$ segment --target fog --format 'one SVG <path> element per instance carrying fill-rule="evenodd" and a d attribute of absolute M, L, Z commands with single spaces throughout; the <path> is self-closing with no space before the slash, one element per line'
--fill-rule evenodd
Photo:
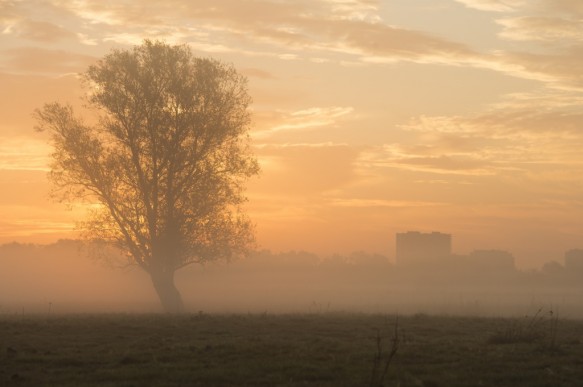
<path fill-rule="evenodd" d="M 338 312 L 393 313 L 407 314 L 418 313 L 457 315 L 498 316 L 517 316 L 532 313 L 540 308 L 551 308 L 564 317 L 583 318 L 583 271 L 572 262 L 563 263 L 560 257 L 537 270 L 523 271 L 492 257 L 512 257 L 502 252 L 483 251 L 464 256 L 434 257 L 418 265 L 390 262 L 388 257 L 360 252 L 344 256 L 321 257 L 305 252 L 274 253 L 266 250 L 257 252 L 243 260 L 189 266 L 176 272 L 176 282 L 184 300 L 187 313 L 315 313 Z M 127 312 L 162 312 L 161 307 L 148 275 L 137 267 L 116 268 L 115 260 L 95 259 L 86 245 L 77 241 L 63 240 L 50 245 L 14 244 L 0 245 L 0 314 Z"/>

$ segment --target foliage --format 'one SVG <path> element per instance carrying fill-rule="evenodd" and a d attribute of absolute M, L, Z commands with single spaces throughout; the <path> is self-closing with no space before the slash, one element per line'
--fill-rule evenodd
<path fill-rule="evenodd" d="M 225 258 L 248 251 L 253 242 L 252 225 L 242 210 L 244 182 L 258 172 L 258 165 L 250 149 L 248 132 L 250 123 L 248 108 L 250 102 L 245 79 L 231 66 L 212 59 L 194 57 L 187 46 L 172 46 L 159 42 L 146 41 L 131 50 L 115 50 L 91 67 L 84 75 L 89 105 L 99 116 L 98 123 L 91 125 L 76 117 L 71 106 L 51 102 L 36 112 L 39 130 L 49 132 L 54 149 L 50 174 L 58 199 L 66 202 L 84 200 L 100 203 L 83 226 L 90 238 L 114 243 L 128 253 L 128 257 L 155 277 L 170 276 L 179 268 L 192 263 Z"/>

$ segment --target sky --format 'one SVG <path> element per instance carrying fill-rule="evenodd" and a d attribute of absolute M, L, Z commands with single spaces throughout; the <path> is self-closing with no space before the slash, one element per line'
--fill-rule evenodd
<path fill-rule="evenodd" d="M 213 57 L 232 64 L 249 79 L 253 118 L 252 141 L 262 172 L 248 184 L 248 211 L 256 226 L 258 246 L 275 251 L 303 250 L 324 254 L 364 251 L 383 254 L 394 260 L 395 233 L 413 230 L 452 233 L 454 251 L 463 255 L 475 249 L 500 249 L 512 252 L 519 267 L 534 268 L 550 260 L 562 260 L 565 250 L 583 247 L 583 3 L 579 0 L 220 0 L 110 1 L 66 0 L 0 0 L 0 244 L 12 241 L 46 243 L 78 236 L 74 223 L 83 217 L 83 208 L 52 202 L 47 174 L 51 150 L 44 135 L 34 131 L 33 111 L 47 102 L 58 101 L 82 109 L 82 90 L 78 74 L 115 48 L 127 49 L 149 38 L 189 45 L 197 56 Z"/>

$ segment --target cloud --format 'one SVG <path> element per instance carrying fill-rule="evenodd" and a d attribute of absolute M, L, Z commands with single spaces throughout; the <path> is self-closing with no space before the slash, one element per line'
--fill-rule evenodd
<path fill-rule="evenodd" d="M 407 143 L 387 145 L 371 153 L 362 161 L 372 166 L 398 168 L 443 174 L 495 175 L 501 178 L 510 177 L 514 179 L 519 177 L 538 184 L 545 180 L 550 184 L 549 176 L 561 176 L 560 180 L 573 190 L 581 191 L 580 177 L 583 172 L 583 160 L 580 155 L 580 150 L 583 146 L 583 115 L 580 111 L 581 97 L 574 93 L 566 94 L 558 93 L 522 94 L 509 96 L 507 100 L 496 105 L 484 113 L 466 116 L 420 117 L 412 120 L 401 128 L 412 134 Z"/>
<path fill-rule="evenodd" d="M 226 40 L 234 38 L 257 50 L 260 44 L 274 45 L 286 50 L 279 55 L 282 59 L 306 56 L 306 50 L 321 54 L 331 55 L 342 54 L 352 56 L 390 56 L 399 60 L 430 61 L 437 57 L 445 57 L 457 62 L 475 54 L 466 46 L 420 32 L 400 28 L 384 24 L 378 14 L 380 6 L 377 1 L 338 0 L 283 2 L 248 0 L 202 0 L 195 4 L 176 0 L 164 2 L 126 2 L 106 5 L 98 2 L 57 2 L 58 5 L 76 14 L 90 24 L 106 24 L 109 35 L 105 39 L 135 45 L 135 36 L 148 37 L 148 31 L 158 30 L 158 37 L 167 39 L 171 37 L 197 45 L 203 50 L 219 46 Z M 212 33 L 214 41 L 207 40 L 200 36 L 195 37 L 183 32 L 177 34 L 178 25 L 191 25 L 196 20 L 198 29 Z"/>
<path fill-rule="evenodd" d="M 11 137 L 0 137 L 0 170 L 12 170 L 16 171 L 23 170 L 33 170 L 48 171 L 48 155 L 51 149 L 49 145 L 45 142 L 40 140 L 34 140 L 25 138 Z"/>
<path fill-rule="evenodd" d="M 511 40 L 526 41 L 553 42 L 560 46 L 568 46 L 574 44 L 580 44 L 582 39 L 583 25 L 581 21 L 583 17 L 583 3 L 577 0 L 544 0 L 525 4 L 521 8 L 523 15 L 512 17 L 502 18 L 496 21 L 505 28 L 499 35 L 500 37 Z"/>
<path fill-rule="evenodd" d="M 123 24 L 123 19 L 116 15 L 123 10 L 128 13 L 127 19 L 138 20 L 138 11 L 144 22 L 153 22 L 157 19 L 143 19 L 150 12 L 141 12 L 145 9 L 136 4 L 128 3 L 127 7 L 117 3 L 113 3 L 106 6 L 99 6 L 97 3 L 85 0 L 74 1 L 60 0 L 54 0 L 50 2 L 57 8 L 65 9 L 75 14 L 79 17 L 92 24 L 118 25 Z"/>
<path fill-rule="evenodd" d="M 583 90 L 583 79 L 580 74 L 579 68 L 583 55 L 583 46 L 572 46 L 550 52 L 540 51 L 498 51 L 468 60 L 466 65 L 477 68 L 488 69 L 515 77 L 539 82 L 549 88 L 563 90 Z"/>
<path fill-rule="evenodd" d="M 380 21 L 380 17 L 378 15 L 378 11 L 380 7 L 380 2 L 377 0 L 324 0 L 323 3 L 328 3 L 330 6 L 332 14 L 337 18 L 351 20 L 357 20 L 375 22 Z"/>
<path fill-rule="evenodd" d="M 19 37 L 30 40 L 46 43 L 50 43 L 65 39 L 77 39 L 77 35 L 74 33 L 67 29 L 52 23 L 44 21 L 27 20 L 23 20 L 11 26 L 11 32 Z"/>
<path fill-rule="evenodd" d="M 159 38 L 174 43 L 186 42 L 196 51 L 214 53 L 269 57 L 284 60 L 300 60 L 360 64 L 377 64 L 407 61 L 424 64 L 443 64 L 488 69 L 518 77 L 535 80 L 563 87 L 574 79 L 578 72 L 568 60 L 574 53 L 535 54 L 515 52 L 479 52 L 466 45 L 424 32 L 387 24 L 380 17 L 380 5 L 379 1 L 333 0 L 285 2 L 250 0 L 201 0 L 195 4 L 180 0 L 169 0 L 165 2 L 125 2 L 112 5 L 87 1 L 67 2 L 54 0 L 53 4 L 61 8 L 62 12 L 74 14 L 84 22 L 84 28 L 92 33 L 83 35 L 83 42 L 114 42 L 126 45 L 139 44 L 143 38 Z M 526 39 L 529 35 L 556 41 L 567 36 L 577 37 L 579 29 L 574 18 L 568 26 L 558 20 L 529 19 L 527 15 L 519 18 L 508 18 L 498 21 L 506 26 L 501 36 L 507 39 Z M 530 10 L 525 1 L 463 0 L 464 4 L 475 8 L 497 10 Z M 549 32 L 536 33 L 545 28 Z M 548 25 L 552 25 L 556 28 L 551 31 Z M 538 66 L 533 61 L 546 64 Z"/>
<path fill-rule="evenodd" d="M 444 155 L 439 156 L 425 157 L 410 157 L 392 160 L 392 164 L 397 164 L 414 170 L 429 171 L 436 173 L 468 174 L 475 175 L 489 174 L 492 173 L 483 168 L 487 163 L 482 160 L 470 157 L 456 157 Z"/>
<path fill-rule="evenodd" d="M 56 2 L 64 11 L 74 13 L 90 26 L 104 24 L 103 32 L 94 27 L 90 39 L 136 45 L 145 37 L 165 39 L 174 43 L 187 42 L 197 51 L 215 53 L 241 53 L 248 56 L 267 56 L 284 60 L 331 61 L 358 64 L 378 64 L 405 61 L 426 64 L 443 64 L 488 69 L 518 77 L 540 81 L 558 87 L 580 87 L 578 64 L 581 58 L 577 52 L 568 51 L 563 53 L 479 52 L 464 44 L 438 37 L 426 32 L 389 25 L 380 19 L 380 4 L 375 1 L 308 1 L 284 2 L 249 0 L 202 0 L 194 4 L 179 0 L 171 0 L 164 2 L 127 2 L 108 5 L 97 2 Z M 521 16 L 517 18 L 506 18 L 499 21 L 505 28 L 500 37 L 508 39 L 526 39 L 533 36 L 553 42 L 580 36 L 578 19 L 573 18 L 566 24 L 550 16 L 542 20 L 540 16 Z M 465 5 L 475 8 L 502 11 L 530 11 L 535 12 L 537 8 L 524 1 L 462 0 Z M 562 9 L 572 9 L 572 5 L 563 4 Z"/>
<path fill-rule="evenodd" d="M 357 54 L 366 57 L 375 57 L 392 58 L 398 60 L 408 60 L 416 62 L 450 62 L 457 63 L 465 61 L 477 55 L 474 51 L 461 44 L 434 37 L 426 33 L 398 28 L 377 23 L 368 23 L 357 21 L 328 22 L 328 26 L 322 25 L 320 26 L 328 29 L 328 39 L 338 42 L 334 49 L 348 53 Z"/>
<path fill-rule="evenodd" d="M 7 49 L 0 51 L 0 68 L 3 68 L 5 72 L 16 73 L 43 74 L 43 75 L 52 74 L 60 75 L 70 73 L 80 73 L 86 70 L 88 66 L 96 61 L 95 57 L 75 52 L 57 49 L 49 49 L 30 47 L 17 48 Z"/>
<path fill-rule="evenodd" d="M 362 154 L 359 160 L 359 166 L 365 170 L 386 169 L 398 169 L 442 175 L 460 175 L 475 176 L 494 175 L 490 161 L 482 158 L 481 154 L 471 155 L 448 154 L 437 148 L 432 148 L 424 149 L 424 154 L 416 154 L 412 148 L 396 144 L 373 148 Z M 433 154 L 428 156 L 428 150 Z"/>
<path fill-rule="evenodd" d="M 248 77 L 257 78 L 259 79 L 270 80 L 276 79 L 276 75 L 275 77 L 271 72 L 263 70 L 264 69 L 254 68 L 241 68 L 239 71 L 244 75 Z"/>
<path fill-rule="evenodd" d="M 543 0 L 544 9 L 550 11 L 560 13 L 573 15 L 575 17 L 583 17 L 583 3 L 578 0 Z"/>
<path fill-rule="evenodd" d="M 524 45 L 525 50 L 521 51 L 499 50 L 479 58 L 485 62 L 477 65 L 508 73 L 514 76 L 541 81 L 546 85 L 552 88 L 578 90 L 583 90 L 583 78 L 581 77 L 580 64 L 583 59 L 583 3 L 576 0 L 540 0 L 542 1 L 516 3 L 516 11 L 520 11 L 520 15 L 500 18 L 495 21 L 504 28 L 498 35 L 501 39 L 532 43 L 532 45 Z"/>
<path fill-rule="evenodd" d="M 526 41 L 556 42 L 560 44 L 579 42 L 583 42 L 583 22 L 579 19 L 571 19 L 558 17 L 538 16 L 523 16 L 525 17 L 509 18 L 500 19 L 496 21 L 505 28 L 500 34 L 501 37 L 509 40 Z"/>
<path fill-rule="evenodd" d="M 18 19 L 18 12 L 17 3 L 13 1 L 2 1 L 0 4 L 0 22 L 9 26 L 10 23 Z"/>
<path fill-rule="evenodd" d="M 500 18 L 495 21 L 504 28 L 498 35 L 502 39 L 515 41 L 536 42 L 544 44 L 535 50 L 521 51 L 499 50 L 469 58 L 468 64 L 478 67 L 487 68 L 517 77 L 539 81 L 552 88 L 567 90 L 583 90 L 583 78 L 581 77 L 580 64 L 583 59 L 583 6 L 581 2 L 576 0 L 545 0 L 533 2 L 521 1 L 467 0 L 456 0 L 476 9 L 503 11 L 512 11 L 521 15 Z"/>
<path fill-rule="evenodd" d="M 0 1 L 0 33 L 6 36 L 6 47 L 10 47 L 21 38 L 33 43 L 40 43 L 46 45 L 55 45 L 65 40 L 71 47 L 77 42 L 85 44 L 93 41 L 86 36 L 91 30 L 79 20 L 78 16 L 56 2 L 46 1 Z"/>
<path fill-rule="evenodd" d="M 0 224 L 0 238 L 4 238 L 8 237 L 12 238 L 43 234 L 61 234 L 64 232 L 72 232 L 75 228 L 75 224 L 72 222 L 67 222 L 57 221 L 50 219 L 45 219 L 34 218 L 30 219 L 17 219 L 10 221 L 3 220 Z M 24 207 L 17 210 L 24 212 L 30 211 L 32 209 Z M 13 210 L 13 207 L 8 209 Z"/>
<path fill-rule="evenodd" d="M 313 107 L 291 112 L 279 112 L 278 116 L 270 126 L 265 129 L 261 129 L 253 133 L 254 138 L 260 139 L 274 135 L 283 132 L 290 132 L 311 130 L 315 130 L 332 126 L 340 119 L 353 113 L 354 109 L 351 107 Z"/>
<path fill-rule="evenodd" d="M 44 19 L 32 7 L 4 5 L 7 20 L 12 20 L 4 29 L 12 34 L 21 26 L 21 33 L 37 41 L 56 42 L 60 39 L 72 38 L 70 31 L 76 31 L 74 37 L 82 44 L 114 43 L 126 45 L 140 44 L 143 38 L 163 39 L 171 43 L 187 43 L 196 51 L 217 54 L 239 54 L 293 60 L 328 62 L 358 65 L 393 63 L 405 61 L 423 64 L 441 64 L 488 69 L 522 78 L 536 80 L 555 87 L 581 87 L 577 64 L 581 60 L 580 50 L 570 47 L 568 51 L 507 52 L 503 51 L 481 52 L 469 46 L 425 32 L 387 24 L 381 17 L 381 2 L 373 0 L 334 0 L 281 2 L 264 0 L 201 0 L 193 3 L 182 0 L 106 3 L 83 0 L 75 1 L 53 0 L 43 4 L 41 11 L 53 15 L 52 20 L 63 20 L 62 26 Z M 498 21 L 504 28 L 500 35 L 502 39 L 539 40 L 565 46 L 570 42 L 580 42 L 580 4 L 574 1 L 545 1 L 534 3 L 521 0 L 456 0 L 469 7 L 486 10 L 523 12 L 521 16 L 503 18 Z M 34 16 L 27 19 L 25 9 Z"/>
<path fill-rule="evenodd" d="M 431 207 L 443 205 L 442 203 L 433 202 L 417 201 L 388 200 L 378 199 L 365 199 L 355 198 L 353 199 L 333 198 L 328 201 L 328 205 L 340 207 L 365 208 L 375 207 L 378 208 L 394 208 L 417 207 Z"/>
<path fill-rule="evenodd" d="M 485 11 L 504 12 L 515 11 L 519 7 L 527 3 L 526 0 L 454 0 L 459 3 L 463 4 L 469 8 Z"/>

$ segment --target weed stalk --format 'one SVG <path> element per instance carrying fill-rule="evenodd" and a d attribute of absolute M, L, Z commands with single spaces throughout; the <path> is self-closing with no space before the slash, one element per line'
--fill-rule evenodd
<path fill-rule="evenodd" d="M 373 365 L 370 382 L 370 387 L 382 387 L 390 366 L 398 350 L 400 342 L 398 315 L 395 320 L 393 335 L 390 341 L 390 346 L 387 353 L 384 353 L 383 348 L 383 340 L 380 329 L 376 329 L 376 352 L 373 361 Z"/>

